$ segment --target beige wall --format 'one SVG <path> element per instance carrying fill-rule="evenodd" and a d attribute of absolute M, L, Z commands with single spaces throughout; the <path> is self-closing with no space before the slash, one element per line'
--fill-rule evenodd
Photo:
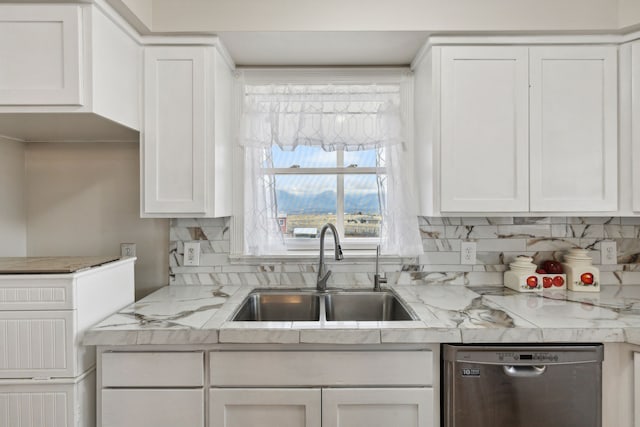
<path fill-rule="evenodd" d="M 395 0 L 325 0 L 321 1 L 295 0 L 182 0 L 153 0 L 152 31 L 208 31 L 212 32 L 229 31 L 450 31 L 593 30 L 609 30 L 618 28 L 618 2 L 614 0 Z M 639 0 L 619 0 L 632 3 Z"/>
<path fill-rule="evenodd" d="M 120 242 L 133 242 L 137 244 L 136 281 L 136 298 L 140 297 L 168 283 L 168 221 L 161 219 L 140 219 L 139 214 L 139 144 L 122 143 L 26 143 L 27 200 L 27 252 L 29 256 L 120 255 Z"/>
<path fill-rule="evenodd" d="M 26 184 L 25 173 L 25 143 L 7 140 L 0 137 L 0 256 L 26 256 L 27 228 L 26 222 L 25 191 Z"/>
<path fill-rule="evenodd" d="M 618 0 L 619 4 L 619 25 L 621 28 L 630 27 L 634 27 L 640 25 L 640 0 Z"/>

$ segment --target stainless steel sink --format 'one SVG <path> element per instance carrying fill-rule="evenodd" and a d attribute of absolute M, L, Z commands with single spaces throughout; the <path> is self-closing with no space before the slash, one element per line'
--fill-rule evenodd
<path fill-rule="evenodd" d="M 232 318 L 233 321 L 319 321 L 320 315 L 320 296 L 315 293 L 306 291 L 269 291 L 255 291 L 248 295 Z"/>
<path fill-rule="evenodd" d="M 271 290 L 267 289 L 252 291 L 246 298 L 232 317 L 231 321 L 324 321 L 404 321 L 417 319 L 398 297 L 390 291 L 334 290 L 324 293 L 306 290 Z"/>
<path fill-rule="evenodd" d="M 345 291 L 341 292 L 332 292 L 327 294 L 325 298 L 326 312 L 326 321 L 406 321 L 415 320 L 415 318 L 401 300 L 393 293 L 389 291 L 379 291 L 375 292 L 365 291 Z"/>

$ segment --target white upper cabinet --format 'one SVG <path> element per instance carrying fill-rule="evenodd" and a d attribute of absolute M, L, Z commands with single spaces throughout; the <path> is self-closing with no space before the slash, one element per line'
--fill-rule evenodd
<path fill-rule="evenodd" d="M 573 211 L 584 212 L 617 210 L 617 52 L 614 46 L 597 47 L 555 46 L 551 47 L 534 47 L 530 49 L 531 106 L 530 111 L 530 147 L 531 211 L 547 212 L 554 211 Z"/>
<path fill-rule="evenodd" d="M 424 101 L 425 93 L 416 92 L 416 114 L 430 113 L 424 123 L 416 126 L 417 162 L 433 163 L 434 179 L 421 187 L 422 215 L 460 213 L 564 213 L 613 212 L 618 210 L 617 118 L 617 47 L 596 45 L 531 47 L 525 46 L 477 46 L 435 46 L 415 68 L 416 88 L 425 92 L 433 99 Z M 417 116 L 416 123 L 424 119 Z"/>
<path fill-rule="evenodd" d="M 232 155 L 230 129 L 231 92 L 233 84 L 232 71 L 215 46 L 151 46 L 144 49 L 144 121 L 141 145 L 142 188 L 141 207 L 143 217 L 213 217 L 230 215 L 231 205 L 231 169 Z"/>
<path fill-rule="evenodd" d="M 450 47 L 442 50 L 441 107 L 441 210 L 446 211 L 524 211 L 528 209 L 528 85 L 527 49 L 522 47 Z"/>
<path fill-rule="evenodd" d="M 82 105 L 81 44 L 81 9 L 76 5 L 1 5 L 0 12 L 2 19 L 0 23 L 0 56 L 3 60 L 3 65 L 0 71 L 0 103 L 4 105 Z"/>
<path fill-rule="evenodd" d="M 138 140 L 140 79 L 142 48 L 138 40 L 139 36 L 102 0 L 91 3 L 55 4 L 0 4 L 0 122 L 0 135 L 27 141 L 107 141 L 119 140 L 134 141 Z"/>
<path fill-rule="evenodd" d="M 630 113 L 631 132 L 630 130 L 631 142 L 631 174 L 632 202 L 632 210 L 635 212 L 640 212 L 640 121 L 640 41 L 635 41 L 630 45 L 631 55 L 631 77 L 630 85 L 631 87 Z"/>

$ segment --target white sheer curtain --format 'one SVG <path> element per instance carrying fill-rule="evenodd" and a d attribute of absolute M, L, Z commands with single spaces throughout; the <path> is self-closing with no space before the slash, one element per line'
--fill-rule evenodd
<path fill-rule="evenodd" d="M 386 172 L 377 176 L 382 218 L 380 241 L 382 253 L 401 256 L 414 256 L 422 253 L 422 244 L 419 232 L 412 184 L 402 164 L 412 159 L 404 159 L 404 136 L 400 102 L 400 84 L 368 85 L 245 85 L 245 97 L 241 122 L 240 141 L 245 151 L 244 240 L 245 253 L 249 255 L 272 255 L 287 251 L 279 224 L 274 176 L 263 173 L 264 169 L 272 167 L 271 150 L 274 144 L 285 150 L 293 150 L 300 145 L 321 147 L 326 151 L 344 150 L 349 151 L 378 149 L 378 166 L 383 166 Z"/>

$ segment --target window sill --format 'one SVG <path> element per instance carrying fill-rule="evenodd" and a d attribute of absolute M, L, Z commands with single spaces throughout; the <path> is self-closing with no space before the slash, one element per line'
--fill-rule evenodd
<path fill-rule="evenodd" d="M 232 263 L 243 264 L 267 263 L 282 262 L 294 262 L 317 263 L 319 259 L 319 254 L 317 250 L 313 251 L 305 251 L 297 250 L 279 254 L 257 256 L 238 254 L 231 254 L 229 258 Z M 343 250 L 343 258 L 342 262 L 375 262 L 376 250 Z M 381 263 L 400 263 L 404 258 L 390 255 L 392 256 L 380 256 Z M 325 261 L 329 263 L 338 262 L 333 259 L 333 249 L 325 251 Z"/>

